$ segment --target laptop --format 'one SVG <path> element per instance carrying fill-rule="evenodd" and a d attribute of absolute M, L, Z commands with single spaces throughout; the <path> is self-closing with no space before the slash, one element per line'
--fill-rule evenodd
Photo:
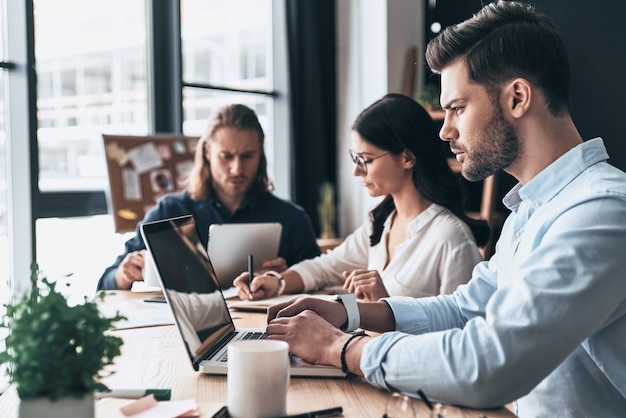
<path fill-rule="evenodd" d="M 249 223 L 213 224 L 209 226 L 208 252 L 222 289 L 226 289 L 232 286 L 233 280 L 243 272 L 248 270 L 248 255 L 253 254 L 255 271 L 261 269 L 263 261 L 277 258 L 282 229 L 281 223 Z"/>
<path fill-rule="evenodd" d="M 141 233 L 145 243 L 153 258 L 158 278 L 180 334 L 194 370 L 208 374 L 227 374 L 227 343 L 243 339 L 262 339 L 266 337 L 264 328 L 236 329 L 210 259 L 200 240 L 193 215 L 187 215 L 153 222 L 141 224 Z M 292 355 L 290 372 L 291 376 L 322 377 L 345 377 L 340 369 L 334 367 L 309 365 Z"/>

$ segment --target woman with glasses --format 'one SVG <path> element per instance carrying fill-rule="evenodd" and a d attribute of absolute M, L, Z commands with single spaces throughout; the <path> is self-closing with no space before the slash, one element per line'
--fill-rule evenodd
<path fill-rule="evenodd" d="M 235 281 L 241 299 L 248 299 L 252 293 L 255 300 L 287 293 L 310 292 L 337 285 L 361 299 L 372 300 L 395 295 L 417 297 L 451 293 L 461 284 L 469 280 L 474 266 L 482 259 L 478 247 L 485 244 L 489 237 L 489 228 L 486 222 L 472 219 L 467 216 L 462 205 L 462 191 L 458 177 L 451 171 L 434 123 L 426 110 L 413 99 L 399 94 L 387 94 L 360 113 L 353 125 L 350 156 L 355 165 L 353 174 L 360 178 L 370 196 L 385 196 L 370 213 L 370 220 L 353 232 L 336 249 L 312 259 L 299 262 L 282 273 L 271 271 L 255 277 L 249 287 L 247 273 L 242 273 Z"/>

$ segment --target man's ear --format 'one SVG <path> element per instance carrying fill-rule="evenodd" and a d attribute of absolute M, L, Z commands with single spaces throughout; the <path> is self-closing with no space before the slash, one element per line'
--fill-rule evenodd
<path fill-rule="evenodd" d="M 506 84 L 502 90 L 503 110 L 515 119 L 520 118 L 527 112 L 531 104 L 533 89 L 531 84 L 525 78 L 517 78 Z"/>

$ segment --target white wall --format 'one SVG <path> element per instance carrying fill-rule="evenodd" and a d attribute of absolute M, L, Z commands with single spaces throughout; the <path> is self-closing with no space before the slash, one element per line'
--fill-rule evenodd
<path fill-rule="evenodd" d="M 338 142 L 338 215 L 340 236 L 346 236 L 366 220 L 368 213 L 381 198 L 371 198 L 365 191 L 359 179 L 353 177 L 353 165 L 348 156 L 351 126 L 358 113 L 387 92 L 401 92 L 404 74 L 406 50 L 412 46 L 418 46 L 418 59 L 417 68 L 423 68 L 423 19 L 424 0 L 339 0 L 337 16 L 338 114 L 337 134 Z"/>

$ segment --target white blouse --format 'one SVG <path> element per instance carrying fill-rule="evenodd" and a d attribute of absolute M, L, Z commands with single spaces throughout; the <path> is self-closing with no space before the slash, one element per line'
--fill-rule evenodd
<path fill-rule="evenodd" d="M 369 245 L 369 236 L 371 232 L 371 221 L 363 224 L 334 249 L 313 259 L 305 260 L 290 267 L 300 275 L 304 283 L 305 293 L 331 286 L 341 286 L 345 282 L 341 272 L 359 269 L 378 270 L 389 296 L 404 296 L 419 297 L 452 293 L 459 285 L 469 281 L 473 268 L 482 258 L 469 227 L 447 209 L 437 204 L 432 204 L 429 208 L 420 214 L 407 225 L 406 230 L 407 239 L 396 247 L 394 256 L 384 269 L 387 256 L 386 244 L 390 229 L 393 213 L 386 219 L 380 242 L 373 247 Z"/>

